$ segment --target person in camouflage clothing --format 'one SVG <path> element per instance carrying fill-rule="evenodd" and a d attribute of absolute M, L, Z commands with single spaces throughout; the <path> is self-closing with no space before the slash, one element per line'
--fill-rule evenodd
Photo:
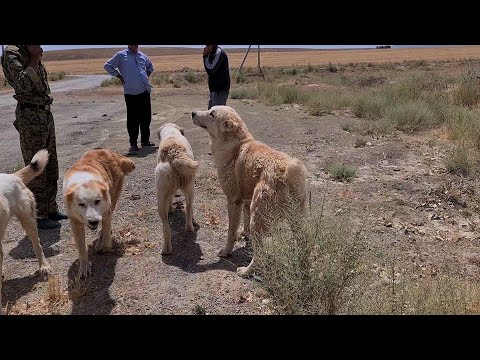
<path fill-rule="evenodd" d="M 31 182 L 28 186 L 35 196 L 37 204 L 37 226 L 41 229 L 60 228 L 58 221 L 68 217 L 59 212 L 56 201 L 57 189 L 57 181 L 59 177 L 54 119 L 50 109 L 53 99 L 51 95 L 46 71 L 41 60 L 43 50 L 40 45 L 10 45 L 5 48 L 1 61 L 5 78 L 15 91 L 14 98 L 18 101 L 15 114 L 16 118 L 13 124 L 19 133 L 21 150 L 25 164 L 29 164 L 35 153 L 41 149 L 47 149 L 49 153 L 49 160 L 44 172 Z"/>

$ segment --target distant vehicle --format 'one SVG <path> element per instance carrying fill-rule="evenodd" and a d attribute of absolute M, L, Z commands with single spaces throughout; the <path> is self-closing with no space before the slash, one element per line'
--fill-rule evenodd
<path fill-rule="evenodd" d="M 375 47 L 377 48 L 375 49 L 388 49 L 392 47 L 389 45 L 380 45 Z"/>

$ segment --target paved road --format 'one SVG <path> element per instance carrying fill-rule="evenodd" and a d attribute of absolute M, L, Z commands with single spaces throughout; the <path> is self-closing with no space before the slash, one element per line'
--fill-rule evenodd
<path fill-rule="evenodd" d="M 53 93 L 66 91 L 88 89 L 94 88 L 100 86 L 101 82 L 106 79 L 110 79 L 110 75 L 69 75 L 68 79 L 59 81 L 51 82 L 50 83 L 51 92 Z M 0 94 L 0 107 L 16 104 L 16 100 L 12 96 L 14 91 L 8 91 Z"/>

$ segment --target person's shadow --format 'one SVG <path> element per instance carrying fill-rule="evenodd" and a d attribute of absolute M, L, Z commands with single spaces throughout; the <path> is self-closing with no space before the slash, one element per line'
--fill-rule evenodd
<path fill-rule="evenodd" d="M 92 274 L 86 279 L 78 279 L 78 273 L 79 263 L 78 259 L 71 265 L 68 271 L 68 279 L 69 283 L 68 288 L 69 298 L 73 302 L 71 315 L 109 315 L 116 303 L 110 296 L 109 289 L 113 281 L 115 274 L 115 268 L 118 260 L 124 253 L 124 248 L 114 241 L 112 252 L 104 253 L 94 253 L 94 247 L 97 239 L 88 248 L 88 259 L 91 263 Z"/>
<path fill-rule="evenodd" d="M 178 206 L 178 202 L 173 212 L 169 214 L 169 221 L 171 228 L 172 254 L 168 255 L 162 255 L 162 260 L 165 264 L 175 266 L 189 273 L 197 273 L 212 270 L 226 270 L 235 272 L 238 266 L 244 266 L 249 263 L 251 257 L 245 249 L 239 248 L 233 251 L 232 255 L 226 259 L 220 258 L 215 262 L 207 264 L 198 264 L 202 259 L 202 252 L 200 246 L 197 242 L 197 232 L 200 227 L 194 223 L 194 232 L 189 232 L 185 231 L 185 214 L 183 210 L 183 206 Z"/>
<path fill-rule="evenodd" d="M 60 228 L 56 228 L 54 229 L 39 229 L 38 232 L 39 237 L 41 246 L 42 246 L 45 257 L 48 258 L 59 254 L 58 247 L 54 246 L 57 242 L 61 240 L 60 232 Z M 18 245 L 9 252 L 10 256 L 15 259 L 29 259 L 31 258 L 36 259 L 35 253 L 33 249 L 32 243 L 29 237 L 25 235 L 23 239 L 17 244 Z"/>
<path fill-rule="evenodd" d="M 127 153 L 123 155 L 125 156 L 135 158 L 143 158 L 153 153 L 156 153 L 159 147 L 157 146 L 145 146 L 147 147 L 143 147 L 139 148 L 139 151 L 135 154 L 129 154 Z"/>

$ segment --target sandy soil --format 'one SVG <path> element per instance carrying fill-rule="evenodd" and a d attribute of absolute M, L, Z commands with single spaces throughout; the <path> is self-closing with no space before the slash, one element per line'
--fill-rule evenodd
<path fill-rule="evenodd" d="M 5 254 L 3 291 L 3 303 L 10 313 L 109 314 L 188 314 L 205 312 L 211 314 L 267 314 L 266 301 L 255 295 L 255 280 L 237 277 L 235 267 L 245 265 L 249 260 L 244 241 L 239 241 L 231 258 L 221 260 L 216 254 L 225 244 L 228 224 L 225 197 L 220 188 L 209 152 L 206 132 L 192 124 L 190 114 L 193 109 L 206 109 L 207 93 L 203 84 L 187 88 L 155 89 L 152 97 L 153 115 L 152 130 L 167 122 L 175 122 L 184 128 L 200 165 L 196 186 L 194 213 L 198 226 L 193 234 L 184 233 L 183 197 L 178 197 L 175 212 L 171 218 L 173 255 L 161 257 L 161 225 L 156 209 L 154 174 L 156 163 L 156 149 L 144 150 L 134 159 L 138 168 L 127 178 L 113 221 L 115 252 L 110 254 L 91 254 L 93 276 L 85 282 L 75 284 L 77 254 L 68 220 L 59 230 L 41 231 L 40 235 L 46 255 L 60 284 L 56 300 L 49 299 L 48 283 L 34 274 L 38 266 L 31 246 L 17 220 L 10 221 L 3 245 Z M 445 173 L 443 161 L 448 144 L 438 132 L 392 137 L 361 136 L 341 129 L 347 123 L 362 125 L 366 121 L 341 114 L 311 117 L 298 105 L 267 106 L 253 101 L 229 100 L 229 104 L 240 113 L 254 137 L 303 160 L 310 173 L 308 180 L 314 206 L 319 206 L 324 197 L 328 211 L 337 212 L 350 209 L 358 221 L 366 217 L 366 233 L 371 251 L 385 257 L 394 257 L 400 273 L 418 273 L 433 277 L 440 269 L 474 280 L 480 280 L 478 249 L 480 239 L 477 230 L 480 221 L 476 208 L 476 182 Z M 123 154 L 127 149 L 126 112 L 121 87 L 56 92 L 53 110 L 56 125 L 60 175 L 85 151 L 96 146 L 108 147 Z M 1 157 L 0 172 L 11 172 L 23 166 L 16 132 L 13 126 L 14 105 L 0 105 Z M 326 160 L 342 162 L 356 167 L 358 175 L 351 183 L 334 182 L 322 169 Z M 353 145 L 360 136 L 369 143 L 359 149 Z M 97 234 L 88 231 L 87 239 L 91 245 Z M 63 209 L 63 201 L 59 193 L 58 202 Z"/>

